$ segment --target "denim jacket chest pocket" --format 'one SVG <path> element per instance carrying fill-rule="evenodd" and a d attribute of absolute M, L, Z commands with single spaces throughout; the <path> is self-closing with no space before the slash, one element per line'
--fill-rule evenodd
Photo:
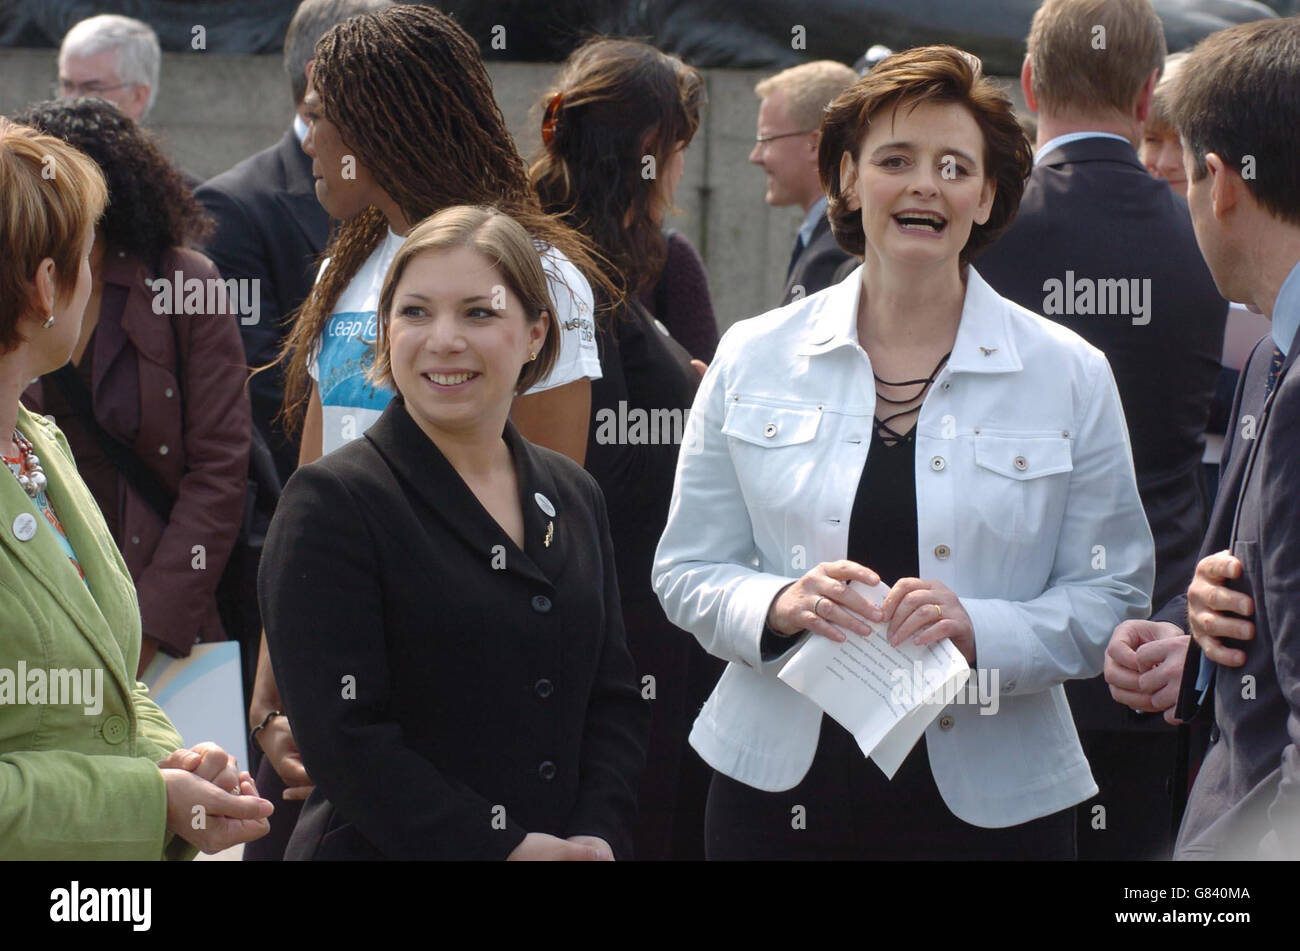
<path fill-rule="evenodd" d="M 728 445 L 738 482 L 749 507 L 785 504 L 801 496 L 817 466 L 819 454 L 814 442 L 822 423 L 824 413 L 821 405 L 792 403 L 734 395 L 728 399 L 722 432 L 728 439 Z"/>
<path fill-rule="evenodd" d="M 1004 538 L 1024 540 L 1040 536 L 1055 537 L 1068 498 L 1070 474 L 1073 470 L 1072 441 L 1064 430 L 1022 432 L 977 430 L 971 437 L 973 460 L 969 493 L 963 493 L 981 526 Z"/>

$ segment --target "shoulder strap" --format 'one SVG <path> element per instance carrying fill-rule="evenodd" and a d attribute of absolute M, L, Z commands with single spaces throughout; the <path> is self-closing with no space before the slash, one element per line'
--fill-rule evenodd
<path fill-rule="evenodd" d="M 81 419 L 103 452 L 131 486 L 165 522 L 169 520 L 174 501 L 160 478 L 145 466 L 135 453 L 104 430 L 94 416 L 90 393 L 76 368 L 70 362 L 47 376 L 63 394 L 73 412 Z"/>

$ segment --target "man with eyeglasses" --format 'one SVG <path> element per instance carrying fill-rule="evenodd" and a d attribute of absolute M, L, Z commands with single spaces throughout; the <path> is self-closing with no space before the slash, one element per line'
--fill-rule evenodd
<path fill-rule="evenodd" d="M 120 15 L 109 14 L 91 17 L 76 23 L 63 39 L 59 55 L 59 76 L 53 91 L 53 98 L 96 97 L 109 101 L 137 122 L 141 122 L 152 106 L 157 92 L 161 57 L 158 39 L 153 29 L 146 23 Z"/>
<path fill-rule="evenodd" d="M 823 60 L 792 67 L 759 82 L 754 90 L 761 99 L 756 142 L 748 161 L 763 168 L 767 179 L 766 202 L 773 207 L 799 205 L 805 213 L 788 266 L 782 305 L 830 286 L 837 268 L 849 258 L 833 238 L 826 215 L 827 201 L 821 189 L 817 163 L 820 122 L 825 106 L 858 78 L 853 69 L 841 63 Z"/>

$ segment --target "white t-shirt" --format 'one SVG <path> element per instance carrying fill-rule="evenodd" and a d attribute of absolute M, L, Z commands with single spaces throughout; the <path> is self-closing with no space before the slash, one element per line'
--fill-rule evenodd
<path fill-rule="evenodd" d="M 374 385 L 365 377 L 374 359 L 379 297 L 388 268 L 405 239 L 390 229 L 383 243 L 366 260 L 336 302 L 309 365 L 309 373 L 317 385 L 322 407 L 323 454 L 330 452 L 365 432 L 377 420 L 395 394 L 391 389 Z M 561 334 L 558 359 L 548 376 L 526 392 L 531 395 L 585 378 L 596 380 L 602 377 L 595 334 L 593 297 L 589 282 L 559 249 L 544 247 L 540 253 Z M 329 264 L 328 257 L 321 265 L 317 282 Z"/>

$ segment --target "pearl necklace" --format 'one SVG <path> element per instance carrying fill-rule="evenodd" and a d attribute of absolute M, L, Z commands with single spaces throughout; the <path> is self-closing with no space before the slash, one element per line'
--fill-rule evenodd
<path fill-rule="evenodd" d="M 13 433 L 13 441 L 18 446 L 20 454 L 20 470 L 14 474 L 20 485 L 29 496 L 34 499 L 47 488 L 47 479 L 45 475 L 38 456 L 33 452 L 32 444 L 27 440 L 15 429 Z"/>

